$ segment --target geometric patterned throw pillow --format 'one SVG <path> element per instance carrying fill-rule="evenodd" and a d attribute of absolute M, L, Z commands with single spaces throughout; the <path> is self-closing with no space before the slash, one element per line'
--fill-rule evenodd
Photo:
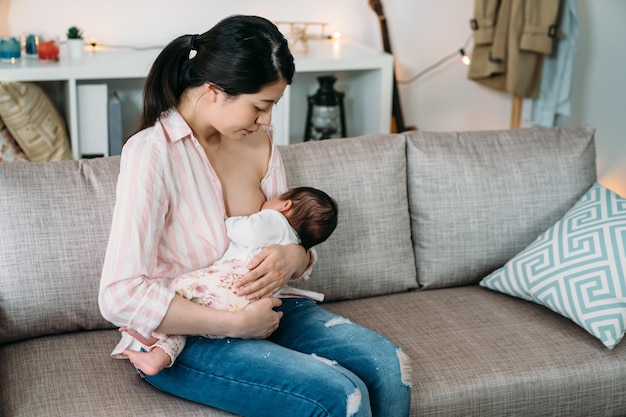
<path fill-rule="evenodd" d="M 561 219 L 502 267 L 483 279 L 479 284 L 483 287 L 540 304 L 572 320 L 598 339 L 611 350 L 623 338 L 626 328 L 626 200 L 596 182 Z"/>
<path fill-rule="evenodd" d="M 13 162 L 28 161 L 28 159 L 4 124 L 0 117 L 0 162 Z"/>
<path fill-rule="evenodd" d="M 0 116 L 6 126 L 29 160 L 36 162 L 67 160 L 72 159 L 71 145 L 67 134 L 65 122 L 48 96 L 38 84 L 27 82 L 10 81 L 0 83 Z"/>

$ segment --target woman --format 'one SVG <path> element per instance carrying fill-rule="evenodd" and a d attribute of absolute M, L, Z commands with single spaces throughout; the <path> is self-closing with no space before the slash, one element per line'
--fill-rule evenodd
<path fill-rule="evenodd" d="M 313 415 L 408 416 L 410 396 L 410 370 L 407 356 L 386 338 L 341 318 L 305 298 L 279 299 L 270 296 L 292 279 L 307 279 L 317 255 L 295 244 L 268 246 L 250 261 L 248 274 L 238 282 L 238 293 L 254 301 L 238 313 L 203 307 L 176 295 L 170 286 L 176 276 L 210 265 L 222 255 L 228 245 L 224 217 L 255 213 L 266 199 L 272 198 L 287 189 L 283 163 L 271 140 L 271 111 L 294 76 L 295 67 L 285 39 L 272 23 L 258 16 L 233 16 L 223 20 L 205 34 L 181 36 L 168 44 L 156 59 L 146 80 L 140 130 L 124 145 L 111 232 L 102 275 L 99 302 L 102 315 L 115 324 L 147 338 L 154 332 L 188 335 L 210 334 L 226 336 L 220 340 L 192 336 L 173 366 L 145 379 L 157 388 L 177 396 L 242 415 L 257 416 L 308 416 Z M 137 350 L 130 337 L 123 337 L 116 351 Z"/>

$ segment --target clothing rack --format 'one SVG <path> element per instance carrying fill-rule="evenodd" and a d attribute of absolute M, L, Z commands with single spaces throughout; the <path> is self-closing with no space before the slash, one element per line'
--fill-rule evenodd
<path fill-rule="evenodd" d="M 511 123 L 510 128 L 519 128 L 521 125 L 521 117 L 523 98 L 523 96 L 513 95 L 512 104 L 511 119 Z"/>

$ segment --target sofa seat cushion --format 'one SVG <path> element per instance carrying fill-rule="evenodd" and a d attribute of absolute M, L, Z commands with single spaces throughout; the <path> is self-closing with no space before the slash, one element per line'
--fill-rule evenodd
<path fill-rule="evenodd" d="M 66 417 L 83 416 L 95 417 L 182 416 L 226 417 L 233 415 L 165 394 L 150 386 L 134 369 L 128 360 L 113 360 L 109 353 L 120 337 L 116 330 L 101 330 L 37 338 L 0 346 L 0 408 L 0 416 L 62 416 Z"/>
<path fill-rule="evenodd" d="M 407 152 L 410 206 L 418 280 L 422 288 L 428 289 L 477 283 L 485 276 L 501 266 L 534 240 L 542 232 L 565 214 L 578 198 L 583 195 L 596 179 L 594 129 L 587 127 L 567 127 L 563 128 L 534 128 L 468 132 L 417 132 L 408 134 Z"/>
<path fill-rule="evenodd" d="M 570 321 L 543 307 L 476 286 L 406 293 L 330 303 L 325 307 L 378 331 L 398 343 L 411 358 L 413 367 L 412 416 L 466 416 L 497 417 L 517 415 L 548 416 L 626 416 L 626 405 L 622 395 L 626 390 L 626 348 L 621 344 L 611 351 L 603 347 L 600 342 Z M 42 337 L 0 346 L 0 380 L 12 382 L 0 385 L 0 416 L 114 416 L 119 417 L 184 415 L 189 416 L 230 416 L 230 414 L 192 403 L 160 392 L 141 379 L 128 361 L 110 359 L 109 353 L 120 335 L 114 329 Z"/>
<path fill-rule="evenodd" d="M 281 147 L 289 186 L 311 186 L 322 189 L 337 200 L 339 215 L 338 226 L 328 240 L 317 247 L 319 259 L 308 282 L 294 285 L 324 293 L 327 301 L 402 292 L 417 287 L 415 264 L 412 248 L 410 224 L 406 186 L 406 139 L 400 135 L 371 135 L 354 138 L 307 142 Z"/>
<path fill-rule="evenodd" d="M 479 416 L 483 417 L 522 416 L 626 416 L 626 401 L 622 398 L 626 388 L 626 346 L 620 344 L 610 352 L 601 342 L 567 319 L 539 305 L 475 286 L 423 291 L 327 304 L 328 308 L 368 327 L 375 329 L 398 343 L 411 358 L 413 367 L 412 416 Z"/>

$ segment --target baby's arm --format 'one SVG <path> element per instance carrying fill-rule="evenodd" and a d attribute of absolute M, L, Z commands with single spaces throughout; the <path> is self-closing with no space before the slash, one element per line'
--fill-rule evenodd
<path fill-rule="evenodd" d="M 144 337 L 136 331 L 132 330 L 129 330 L 129 329 L 125 327 L 121 327 L 118 331 L 127 333 L 134 338 L 144 345 L 147 346 L 151 346 L 158 342 L 159 339 L 153 336 L 149 338 Z"/>
<path fill-rule="evenodd" d="M 237 216 L 226 219 L 226 227 L 228 236 L 231 241 L 240 245 L 252 248 L 261 248 L 273 244 L 279 243 L 285 234 L 285 229 L 288 225 L 283 215 L 274 210 L 263 210 L 248 216 Z"/>

